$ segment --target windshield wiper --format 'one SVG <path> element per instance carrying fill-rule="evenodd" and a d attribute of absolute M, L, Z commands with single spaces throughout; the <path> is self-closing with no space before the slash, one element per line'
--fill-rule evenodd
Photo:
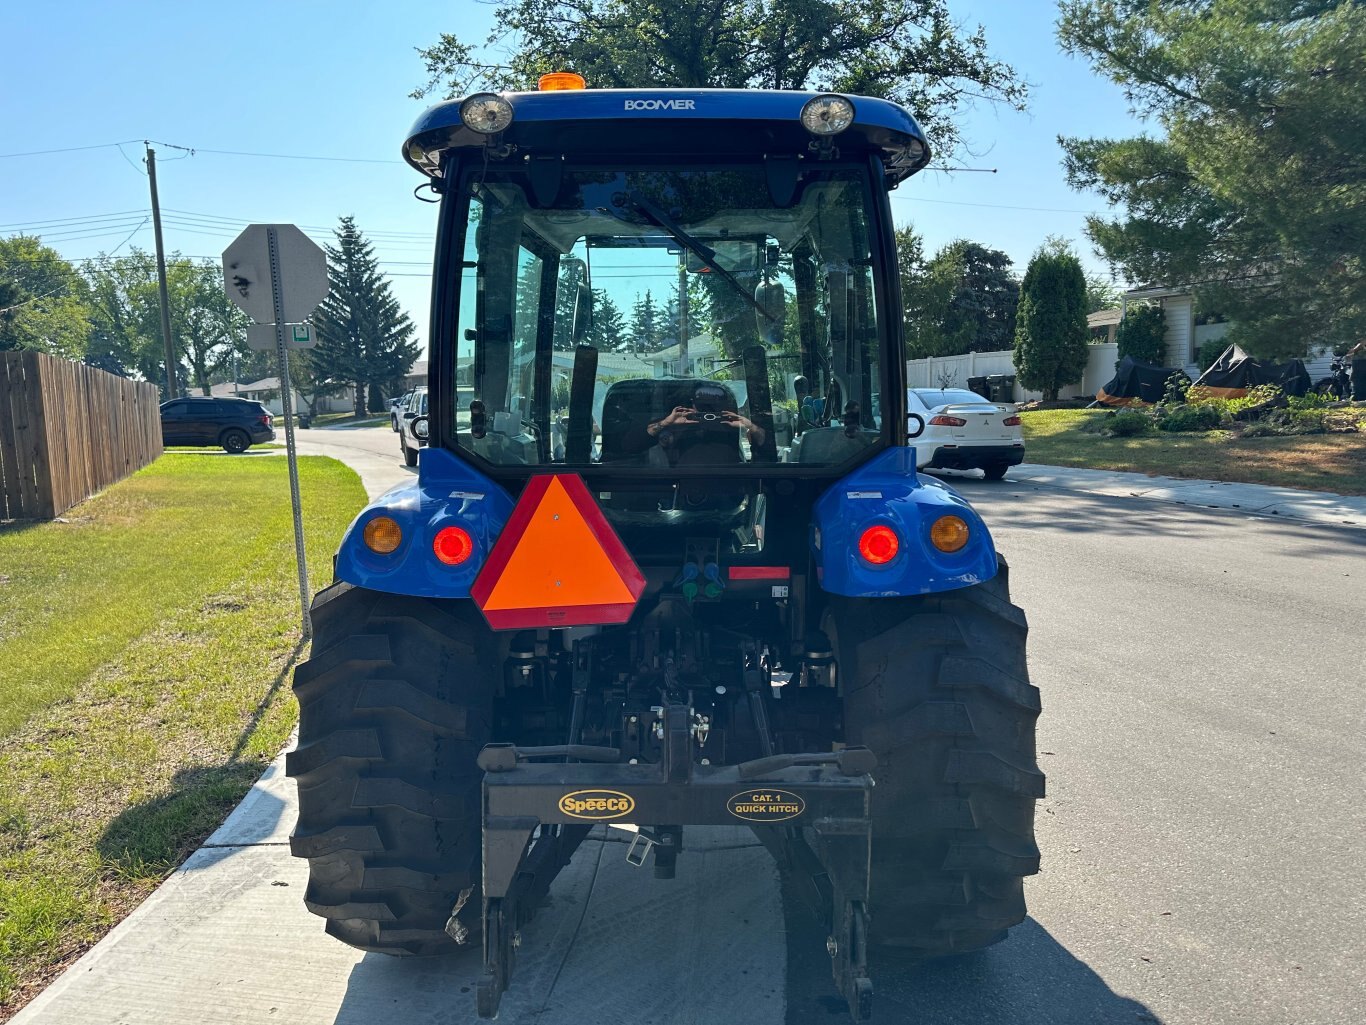
<path fill-rule="evenodd" d="M 673 237 L 677 242 L 695 255 L 713 272 L 717 274 L 725 281 L 762 316 L 772 324 L 779 325 L 781 321 L 752 296 L 732 274 L 716 262 L 716 253 L 676 223 L 670 215 L 637 191 L 628 191 L 626 195 L 630 202 Z"/>

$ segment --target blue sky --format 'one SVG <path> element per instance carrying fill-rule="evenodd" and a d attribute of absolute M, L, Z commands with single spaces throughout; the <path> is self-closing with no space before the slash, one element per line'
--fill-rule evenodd
<path fill-rule="evenodd" d="M 0 157 L 0 235 L 32 231 L 73 261 L 121 246 L 153 247 L 142 140 L 154 140 L 167 250 L 216 258 L 246 222 L 294 222 L 325 241 L 340 215 L 351 214 L 373 242 L 400 299 L 425 340 L 434 209 L 411 194 L 421 179 L 397 157 L 405 132 L 425 104 L 407 96 L 424 78 L 415 47 L 432 43 L 443 30 L 482 41 L 491 22 L 491 7 L 477 0 L 438 4 L 391 0 L 382 4 L 308 0 L 221 4 L 74 0 L 61 4 L 28 3 L 6 12 L 6 81 L 0 97 L 0 155 L 95 146 L 74 152 Z M 964 118 L 964 133 L 976 153 L 969 165 L 999 168 L 998 174 L 922 173 L 892 195 L 897 223 L 914 222 L 931 251 L 960 236 L 1007 251 L 1021 274 L 1030 255 L 1049 233 L 1073 239 L 1089 269 L 1104 271 L 1082 234 L 1085 211 L 1103 209 L 1098 197 L 1072 192 L 1063 181 L 1057 135 L 1130 135 L 1139 130 L 1117 88 L 1059 51 L 1053 34 L 1054 6 L 1042 0 L 949 0 L 956 18 L 983 25 L 994 54 L 1011 63 L 1034 86 L 1028 112 L 1017 113 L 983 104 Z"/>

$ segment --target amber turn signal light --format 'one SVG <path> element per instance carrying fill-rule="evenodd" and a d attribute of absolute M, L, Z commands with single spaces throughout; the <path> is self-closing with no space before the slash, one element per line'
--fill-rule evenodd
<path fill-rule="evenodd" d="M 470 534 L 461 527 L 449 526 L 438 531 L 433 540 L 433 551 L 436 558 L 445 565 L 454 566 L 464 563 L 473 553 L 473 543 Z"/>
<path fill-rule="evenodd" d="M 969 537 L 969 526 L 963 519 L 955 515 L 944 515 L 934 522 L 930 529 L 930 541 L 939 550 L 946 553 L 955 553 L 965 546 Z"/>
<path fill-rule="evenodd" d="M 891 527 L 884 524 L 876 524 L 864 530 L 858 541 L 859 553 L 866 561 L 874 565 L 883 565 L 893 560 L 899 551 L 900 543 L 898 535 Z"/>
<path fill-rule="evenodd" d="M 376 516 L 367 523 L 363 530 L 363 540 L 368 548 L 378 554 L 390 554 L 398 548 L 402 540 L 402 531 L 397 522 L 388 516 Z"/>

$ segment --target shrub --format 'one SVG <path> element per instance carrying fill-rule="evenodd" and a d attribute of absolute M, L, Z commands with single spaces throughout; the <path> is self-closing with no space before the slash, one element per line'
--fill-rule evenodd
<path fill-rule="evenodd" d="M 1271 384 L 1265 384 L 1250 388 L 1245 396 L 1226 400 L 1227 411 L 1234 416 L 1243 410 L 1279 399 L 1284 394 L 1278 385 Z"/>
<path fill-rule="evenodd" d="M 1244 437 L 1290 436 L 1326 433 L 1328 428 L 1328 412 L 1321 410 L 1305 410 L 1275 409 L 1268 412 L 1261 418 L 1244 426 L 1242 433 Z"/>
<path fill-rule="evenodd" d="M 1117 330 L 1116 336 L 1118 355 L 1121 360 L 1126 356 L 1152 364 L 1162 365 L 1165 360 L 1165 317 L 1160 305 L 1138 305 L 1129 307 Z"/>
<path fill-rule="evenodd" d="M 1299 434 L 1317 434 L 1326 432 L 1325 419 L 1325 412 L 1321 410 L 1285 410 L 1286 416 L 1290 423 L 1291 429 L 1290 433 Z"/>
<path fill-rule="evenodd" d="M 1288 396 L 1288 406 L 1291 411 L 1317 410 L 1324 409 L 1333 404 L 1335 400 L 1331 396 L 1311 391 L 1302 396 Z"/>
<path fill-rule="evenodd" d="M 1113 413 L 1104 418 L 1101 433 L 1111 437 L 1127 437 L 1147 435 L 1155 432 L 1152 418 L 1145 413 L 1133 410 L 1125 410 Z"/>
<path fill-rule="evenodd" d="M 1196 361 L 1202 373 L 1212 365 L 1229 345 L 1225 339 L 1212 339 L 1201 344 L 1198 348 L 1196 354 Z"/>
<path fill-rule="evenodd" d="M 1171 409 L 1157 424 L 1158 429 L 1169 432 L 1190 432 L 1211 430 L 1219 426 L 1221 419 L 1221 410 L 1214 402 L 1203 402 L 1196 404 L 1181 406 Z"/>
<path fill-rule="evenodd" d="M 1164 405 L 1177 405 L 1185 403 L 1188 398 L 1188 393 L 1192 383 L 1184 372 L 1178 371 L 1168 377 L 1165 383 L 1163 401 Z"/>

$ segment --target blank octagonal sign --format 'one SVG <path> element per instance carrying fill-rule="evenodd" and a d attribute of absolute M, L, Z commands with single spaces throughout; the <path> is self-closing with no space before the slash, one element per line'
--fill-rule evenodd
<path fill-rule="evenodd" d="M 273 324 L 275 320 L 270 272 L 269 234 L 272 230 L 275 235 L 283 305 L 283 322 L 287 324 L 304 322 L 329 292 L 326 256 L 323 250 L 296 226 L 291 224 L 254 224 L 247 227 L 222 254 L 226 295 L 256 323 Z"/>

